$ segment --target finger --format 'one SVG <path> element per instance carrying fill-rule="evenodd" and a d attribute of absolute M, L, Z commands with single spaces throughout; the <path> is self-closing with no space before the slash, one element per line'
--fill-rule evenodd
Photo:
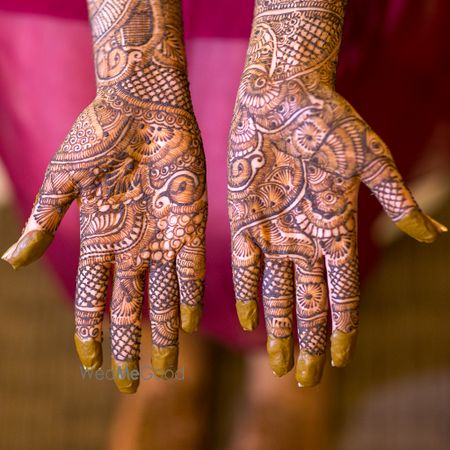
<path fill-rule="evenodd" d="M 419 210 L 414 210 L 406 216 L 395 223 L 399 229 L 420 242 L 429 243 L 434 241 L 440 233 L 443 233 L 448 231 L 447 227 L 433 219 Z"/>
<path fill-rule="evenodd" d="M 47 169 L 43 184 L 36 198 L 31 214 L 19 240 L 8 249 L 2 257 L 7 262 L 12 265 L 14 269 L 27 265 L 41 257 L 52 241 L 54 234 L 58 227 L 65 213 L 76 195 L 74 184 L 69 175 L 64 171 L 60 170 L 57 166 L 50 164 Z"/>
<path fill-rule="evenodd" d="M 150 308 L 150 318 L 152 334 L 152 365 L 154 373 L 158 376 L 164 378 L 168 371 L 176 371 L 178 364 L 178 340 L 179 318 L 178 306 L 179 300 L 179 292 L 175 260 L 170 262 L 153 263 L 150 269 L 149 294 Z"/>
<path fill-rule="evenodd" d="M 177 257 L 177 271 L 180 295 L 180 308 L 181 326 L 184 331 L 189 333 L 197 331 L 202 312 L 204 287 L 205 267 L 205 258 L 204 249 L 200 239 L 194 239 L 190 244 L 182 247 Z"/>
<path fill-rule="evenodd" d="M 232 260 L 233 280 L 236 299 L 236 308 L 240 324 L 245 331 L 250 331 L 255 329 L 258 324 L 258 308 L 257 303 L 258 299 L 260 276 L 260 250 L 247 236 L 239 235 L 233 238 Z"/>
<path fill-rule="evenodd" d="M 322 376 L 325 360 L 325 354 L 327 338 L 327 317 L 328 305 L 326 281 L 324 274 L 325 272 L 325 266 L 323 256 L 311 267 L 304 267 L 297 263 L 295 268 L 296 278 L 296 310 L 298 335 L 300 350 L 296 370 L 296 378 L 300 387 L 311 387 L 317 385 L 320 381 Z"/>
<path fill-rule="evenodd" d="M 90 265 L 80 265 L 78 269 L 76 294 L 75 301 L 75 325 L 76 325 L 74 338 L 77 351 L 81 362 L 86 370 L 96 370 L 102 366 L 102 326 L 110 269 L 108 265 L 99 264 Z"/>
<path fill-rule="evenodd" d="M 144 273 L 142 269 L 137 273 L 132 270 L 122 270 L 118 262 L 116 268 L 114 280 L 111 304 L 111 337 L 112 363 L 114 380 L 116 385 L 121 392 L 128 393 L 135 393 L 139 384 L 139 374 L 137 374 L 139 367 L 139 359 L 141 332 L 141 315 L 144 287 Z"/>
<path fill-rule="evenodd" d="M 440 233 L 447 231 L 446 227 L 430 218 L 421 211 L 412 195 L 406 186 L 394 163 L 392 156 L 384 142 L 372 130 L 366 129 L 366 152 L 360 176 L 362 181 L 366 184 L 378 200 L 386 212 L 399 229 L 419 241 L 429 243 L 434 241 Z"/>
<path fill-rule="evenodd" d="M 267 349 L 269 356 L 269 363 L 274 373 L 279 376 L 284 375 L 292 369 L 293 364 L 292 316 L 294 300 L 294 280 L 292 263 L 287 260 L 275 259 L 267 258 L 264 265 L 263 282 L 263 301 L 266 326 L 268 336 L 267 343 Z"/>
<path fill-rule="evenodd" d="M 53 240 L 53 235 L 42 230 L 33 230 L 23 234 L 15 244 L 14 244 L 3 254 L 2 259 L 9 263 L 15 270 L 32 262 L 33 262 L 41 257 L 49 246 Z"/>
<path fill-rule="evenodd" d="M 360 295 L 359 287 L 358 260 L 356 249 L 355 237 L 347 236 L 339 236 L 328 239 L 336 241 L 334 247 L 338 253 L 341 246 L 345 247 L 347 241 L 351 251 L 347 253 L 345 257 L 341 258 L 329 253 L 325 258 L 327 270 L 329 298 L 330 298 L 332 323 L 331 348 L 332 365 L 336 367 L 342 367 L 346 366 L 354 351 L 358 322 L 359 295 Z"/>

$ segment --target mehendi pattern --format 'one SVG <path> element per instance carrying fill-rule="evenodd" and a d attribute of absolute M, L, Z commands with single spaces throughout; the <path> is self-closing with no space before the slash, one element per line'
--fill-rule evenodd
<path fill-rule="evenodd" d="M 111 313 L 111 343 L 114 360 L 119 363 L 139 360 L 141 308 L 146 284 L 145 277 L 149 273 L 150 314 L 154 348 L 177 348 L 180 302 L 192 311 L 201 309 L 203 292 L 204 264 L 204 233 L 207 210 L 205 182 L 205 163 L 200 133 L 193 113 L 187 80 L 179 0 L 88 0 L 92 28 L 97 84 L 97 97 L 79 116 L 62 145 L 50 163 L 25 231 L 35 228 L 53 235 L 70 203 L 76 198 L 80 208 L 81 247 L 75 306 L 76 336 L 82 344 L 102 340 L 102 323 L 109 279 L 113 278 Z"/>
<path fill-rule="evenodd" d="M 269 337 L 287 338 L 291 335 L 293 298 L 296 297 L 296 314 L 300 348 L 312 355 L 323 355 L 326 345 L 328 296 L 334 332 L 351 333 L 357 328 L 359 295 L 356 220 L 358 187 L 361 180 L 370 188 L 391 218 L 396 222 L 418 210 L 417 204 L 403 183 L 387 147 L 356 112 L 334 89 L 335 72 L 344 18 L 345 0 L 257 0 L 247 58 L 238 93 L 230 135 L 228 156 L 229 190 L 228 202 L 232 234 L 233 273 L 238 310 L 246 312 L 258 298 L 261 255 L 264 260 L 262 287 L 266 325 Z M 241 320 L 245 329 L 253 328 L 244 323 L 249 315 L 247 311 Z"/>

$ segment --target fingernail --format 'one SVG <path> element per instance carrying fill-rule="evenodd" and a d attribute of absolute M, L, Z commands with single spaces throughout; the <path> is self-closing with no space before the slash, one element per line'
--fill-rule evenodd
<path fill-rule="evenodd" d="M 436 220 L 429 216 L 427 216 L 430 221 L 438 228 L 440 232 L 445 233 L 443 232 L 448 232 L 448 228 L 443 224 L 442 224 Z"/>
<path fill-rule="evenodd" d="M 13 250 L 16 245 L 16 243 L 14 243 L 5 251 L 1 258 L 2 259 L 6 261 L 9 257 L 9 254 L 13 252 Z"/>
<path fill-rule="evenodd" d="M 18 267 L 15 263 L 14 259 L 11 258 L 11 256 L 14 252 L 15 248 L 17 244 L 15 243 L 7 249 L 4 253 L 1 258 L 3 260 L 12 266 L 12 267 L 15 271 Z"/>
<path fill-rule="evenodd" d="M 94 371 L 100 368 L 102 364 L 102 347 L 101 342 L 95 340 L 91 338 L 86 340 L 81 340 L 78 335 L 74 334 L 74 339 L 77 352 L 80 360 L 85 370 Z"/>
<path fill-rule="evenodd" d="M 293 342 L 292 337 L 282 338 L 276 338 L 269 335 L 268 337 L 266 346 L 269 358 L 269 364 L 274 374 L 280 377 L 286 374 L 292 369 L 294 364 L 293 357 Z"/>
<path fill-rule="evenodd" d="M 297 385 L 299 388 L 303 388 L 306 386 L 304 386 L 300 383 L 298 381 Z"/>
<path fill-rule="evenodd" d="M 331 336 L 331 347 L 332 367 L 345 367 L 348 363 L 351 357 L 354 352 L 356 341 L 357 334 L 357 330 L 352 330 L 351 332 L 345 333 L 339 330 L 335 330 Z"/>
<path fill-rule="evenodd" d="M 139 360 L 119 361 L 112 357 L 111 363 L 114 381 L 119 391 L 123 393 L 130 394 L 135 393 L 138 388 L 140 379 L 139 366 Z"/>
<path fill-rule="evenodd" d="M 299 355 L 297 360 L 296 373 L 296 379 L 301 386 L 302 387 L 312 387 L 320 383 L 322 376 L 324 367 L 325 359 L 325 354 L 316 355 L 310 354 L 303 349 L 300 349 Z"/>
<path fill-rule="evenodd" d="M 152 355 L 151 360 L 154 373 L 159 377 L 165 379 L 171 379 L 176 371 L 178 367 L 178 346 L 160 347 L 153 345 L 152 348 Z"/>
<path fill-rule="evenodd" d="M 53 239 L 53 235 L 43 230 L 32 230 L 24 235 L 3 254 L 2 259 L 9 263 L 15 270 L 34 261 L 41 257 L 42 255 L 51 243 Z"/>
<path fill-rule="evenodd" d="M 246 331 L 253 331 L 257 327 L 259 318 L 258 314 L 258 310 L 256 302 L 252 300 L 252 301 L 245 302 L 238 300 L 236 302 L 236 308 L 240 324 L 242 328 Z"/>
<path fill-rule="evenodd" d="M 181 326 L 184 331 L 188 333 L 197 332 L 199 324 L 202 313 L 202 306 L 192 306 L 181 304 L 180 307 Z"/>

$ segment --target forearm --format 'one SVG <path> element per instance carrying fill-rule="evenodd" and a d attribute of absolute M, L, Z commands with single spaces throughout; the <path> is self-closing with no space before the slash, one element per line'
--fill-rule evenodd
<path fill-rule="evenodd" d="M 315 73 L 320 73 L 320 80 L 334 84 L 335 70 L 342 34 L 346 0 L 271 0 L 256 0 L 252 31 L 247 58 L 247 65 L 263 63 L 270 71 L 270 75 L 275 79 L 288 79 Z"/>
<path fill-rule="evenodd" d="M 112 86 L 123 94 L 134 99 L 139 103 L 159 103 L 164 105 L 190 109 L 190 99 L 186 98 L 188 91 L 180 0 L 88 0 L 88 6 L 92 31 L 97 88 L 102 88 Z"/>

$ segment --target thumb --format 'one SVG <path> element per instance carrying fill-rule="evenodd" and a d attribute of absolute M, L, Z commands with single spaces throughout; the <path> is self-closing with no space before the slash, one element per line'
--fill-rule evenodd
<path fill-rule="evenodd" d="M 418 209 L 411 211 L 407 216 L 394 223 L 402 231 L 420 242 L 430 243 L 434 241 L 440 233 L 447 232 L 448 230 L 446 226 L 438 222 Z"/>
<path fill-rule="evenodd" d="M 50 164 L 47 169 L 43 184 L 37 197 L 29 218 L 20 238 L 3 254 L 2 259 L 9 263 L 15 269 L 27 265 L 41 257 L 51 243 L 55 233 L 65 213 L 72 202 L 76 195 L 73 182 L 68 173 Z"/>
<path fill-rule="evenodd" d="M 42 230 L 32 230 L 23 234 L 16 243 L 15 243 L 3 254 L 2 259 L 10 264 L 15 269 L 26 265 L 40 258 L 51 243 L 53 239 L 53 235 Z"/>
<path fill-rule="evenodd" d="M 399 229 L 420 242 L 432 243 L 440 233 L 446 232 L 447 228 L 422 212 L 404 182 L 385 143 L 369 128 L 366 131 L 366 148 L 365 161 L 360 174 L 361 179 L 376 197 L 388 215 Z"/>

